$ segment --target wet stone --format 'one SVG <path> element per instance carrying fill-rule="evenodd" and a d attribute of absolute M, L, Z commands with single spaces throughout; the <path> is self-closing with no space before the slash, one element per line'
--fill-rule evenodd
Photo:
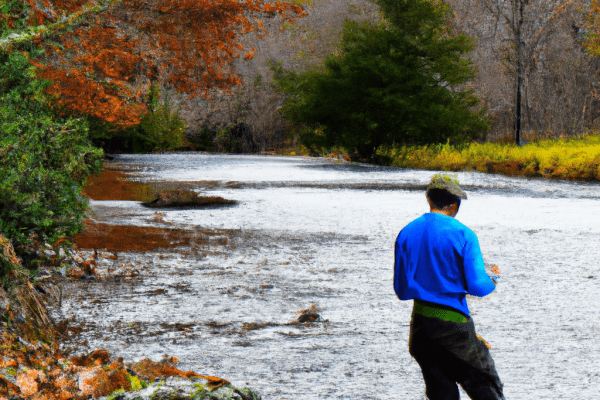
<path fill-rule="evenodd" d="M 44 250 L 43 253 L 44 256 L 51 258 L 56 256 L 56 253 L 52 250 Z"/>
<path fill-rule="evenodd" d="M 297 321 L 300 323 L 314 322 L 318 322 L 323 321 L 321 317 L 318 313 L 318 309 L 317 309 L 315 304 L 313 304 L 310 308 L 303 310 L 299 311 Z"/>

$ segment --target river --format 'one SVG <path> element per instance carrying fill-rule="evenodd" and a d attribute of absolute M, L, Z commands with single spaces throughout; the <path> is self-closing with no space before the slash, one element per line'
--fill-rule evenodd
<path fill-rule="evenodd" d="M 128 201 L 92 201 L 93 218 L 101 223 L 188 229 L 206 239 L 195 249 L 166 249 L 143 253 L 120 252 L 117 260 L 102 259 L 96 269 L 108 278 L 75 282 L 67 285 L 62 307 L 53 311 L 56 318 L 71 318 L 82 330 L 75 348 L 105 348 L 129 361 L 147 357 L 158 361 L 164 353 L 181 359 L 180 368 L 230 379 L 234 385 L 254 387 L 265 399 L 423 399 L 424 387 L 418 365 L 408 354 L 407 343 L 412 302 L 400 302 L 393 293 L 393 243 L 401 227 L 428 211 L 423 190 L 434 172 L 362 165 L 297 157 L 218 155 L 189 153 L 164 155 L 117 155 L 110 166 L 136 173 L 140 180 L 181 182 L 201 192 L 239 201 L 234 207 L 187 210 L 155 210 Z M 509 400 L 552 399 L 596 399 L 600 385 L 600 196 L 599 184 L 514 178 L 467 172 L 457 174 L 470 199 L 463 202 L 456 218 L 476 232 L 486 261 L 499 265 L 503 273 L 495 293 L 485 298 L 469 298 L 469 305 L 479 334 L 491 344 L 493 357 Z M 316 305 L 323 321 L 304 325 L 292 324 L 298 311 Z M 111 277 L 110 272 L 126 264 L 137 271 L 129 276 Z"/>

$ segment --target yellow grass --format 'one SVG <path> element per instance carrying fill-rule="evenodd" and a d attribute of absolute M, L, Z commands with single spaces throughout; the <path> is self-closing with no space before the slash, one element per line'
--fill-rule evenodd
<path fill-rule="evenodd" d="M 376 153 L 381 157 L 391 160 L 391 165 L 399 167 L 434 170 L 457 171 L 466 171 L 473 170 L 484 172 L 520 176 L 533 176 L 572 180 L 600 180 L 600 134 L 590 134 L 575 138 L 543 140 L 533 142 L 520 147 L 512 144 L 492 143 L 471 143 L 461 149 L 450 145 L 381 147 Z"/>

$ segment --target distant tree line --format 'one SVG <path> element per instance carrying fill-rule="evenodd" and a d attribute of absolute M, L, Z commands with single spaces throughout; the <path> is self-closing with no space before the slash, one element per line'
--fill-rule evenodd
<path fill-rule="evenodd" d="M 453 90 L 472 89 L 474 97 L 480 101 L 471 111 L 483 111 L 483 116 L 490 122 L 489 127 L 472 125 L 475 136 L 464 135 L 463 139 L 473 138 L 479 141 L 502 141 L 522 144 L 537 137 L 573 136 L 597 127 L 600 113 L 597 47 L 598 18 L 599 12 L 596 1 L 578 0 L 496 0 L 436 1 L 424 0 L 413 2 L 398 1 L 408 7 L 416 7 L 418 3 L 427 3 L 446 10 L 444 18 L 448 37 L 458 37 L 462 34 L 473 39 L 469 44 L 472 48 L 461 56 L 471 58 L 474 75 L 459 85 L 453 85 Z M 332 141 L 323 140 L 324 135 L 330 138 L 333 125 L 341 127 L 338 122 L 316 127 L 314 120 L 307 119 L 301 125 L 298 113 L 291 115 L 289 87 L 280 86 L 287 100 L 273 96 L 262 96 L 269 99 L 277 98 L 277 106 L 267 107 L 268 112 L 262 113 L 268 126 L 263 131 L 280 131 L 281 123 L 275 116 L 275 110 L 286 102 L 283 109 L 292 129 L 288 126 L 288 135 L 299 138 L 312 148 L 320 144 L 330 148 Z M 282 72 L 296 73 L 298 77 L 308 70 L 321 69 L 321 72 L 328 69 L 326 58 L 337 57 L 346 54 L 344 46 L 349 39 L 343 40 L 315 61 L 313 50 L 298 53 L 312 58 L 310 63 L 302 64 L 291 62 L 288 53 L 272 58 L 273 65 L 281 64 Z M 413 136 L 404 140 L 398 132 L 389 131 L 387 143 L 413 143 L 432 141 L 423 134 L 418 141 Z M 361 21 L 376 25 L 390 23 L 390 17 L 383 11 L 381 2 L 375 1 L 384 23 L 377 16 Z M 334 105 L 327 101 L 327 111 L 332 118 L 347 121 L 348 107 L 337 108 L 335 117 L 332 113 Z M 458 136 L 447 135 L 448 129 L 435 140 L 444 142 L 457 140 Z M 354 1 L 347 8 L 354 10 L 364 8 L 364 2 Z M 360 151 L 345 139 L 335 143 L 348 146 L 350 151 Z M 288 48 L 290 42 L 280 39 L 281 47 Z M 315 4 L 314 10 L 325 10 L 324 4 Z M 355 29 L 347 27 L 344 32 L 345 38 Z M 373 136 L 373 129 L 364 132 L 364 137 Z M 312 21 L 317 18 L 312 13 L 305 22 Z M 351 125 L 359 131 L 360 122 Z M 335 135 L 347 138 L 347 132 Z M 326 3 L 342 5 L 333 0 Z M 241 116 L 240 120 L 246 120 L 248 116 Z M 312 45 L 304 43 L 307 49 Z M 251 106 L 243 109 L 253 110 Z"/>

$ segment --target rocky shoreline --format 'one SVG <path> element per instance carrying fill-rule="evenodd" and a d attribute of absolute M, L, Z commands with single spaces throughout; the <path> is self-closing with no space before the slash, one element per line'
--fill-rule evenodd
<path fill-rule="evenodd" d="M 158 363 L 147 358 L 137 362 L 130 362 L 111 356 L 108 351 L 99 349 L 84 355 L 74 356 L 60 348 L 61 338 L 69 335 L 68 321 L 53 321 L 48 317 L 47 304 L 53 302 L 61 302 L 60 281 L 68 279 L 96 279 L 94 267 L 101 256 L 117 259 L 113 253 L 89 254 L 71 249 L 61 243 L 41 246 L 36 255 L 48 265 L 55 266 L 39 268 L 36 278 L 29 277 L 8 240 L 0 235 L 0 258 L 5 278 L 0 289 L 0 304 L 4 320 L 0 329 L 2 344 L 0 348 L 0 400 L 18 399 L 45 400 L 56 399 L 60 400 L 102 398 L 113 400 L 118 399 L 161 399 L 260 400 L 260 396 L 251 389 L 234 387 L 227 380 L 212 376 L 205 376 L 192 371 L 183 372 L 175 367 L 179 360 L 174 357 L 166 357 Z M 123 267 L 115 273 L 126 273 L 127 267 Z"/>

